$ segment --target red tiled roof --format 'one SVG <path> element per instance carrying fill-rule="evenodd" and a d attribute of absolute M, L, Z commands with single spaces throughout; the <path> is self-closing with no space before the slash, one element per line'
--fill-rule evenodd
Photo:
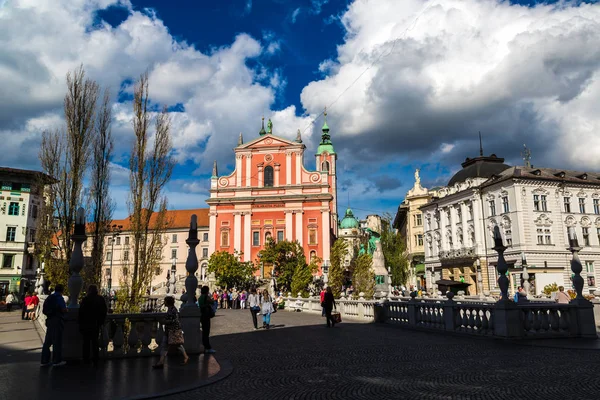
<path fill-rule="evenodd" d="M 200 208 L 202 209 L 178 210 L 167 210 L 166 214 L 166 218 L 168 222 L 168 229 L 172 229 L 189 228 L 192 214 L 196 214 L 197 218 L 197 227 L 208 227 L 209 225 L 208 208 Z M 122 226 L 122 231 L 127 231 L 131 230 L 131 224 L 130 217 L 119 220 L 113 220 L 111 224 L 112 225 Z M 158 214 L 155 211 L 150 220 L 150 226 L 152 227 L 155 222 Z"/>

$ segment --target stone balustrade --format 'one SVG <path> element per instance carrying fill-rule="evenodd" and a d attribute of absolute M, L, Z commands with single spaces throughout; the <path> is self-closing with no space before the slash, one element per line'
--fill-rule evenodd
<path fill-rule="evenodd" d="M 366 300 L 362 299 L 356 300 L 342 298 L 336 300 L 337 311 L 341 313 L 342 319 L 347 318 L 372 322 L 375 317 L 375 306 L 378 302 L 374 300 Z M 321 314 L 322 310 L 319 297 L 311 297 L 307 298 L 299 297 L 293 297 L 289 296 L 284 298 L 286 304 L 285 309 L 290 310 L 296 310 L 296 304 L 301 304 L 301 311 L 317 314 Z"/>
<path fill-rule="evenodd" d="M 101 338 L 100 343 L 101 349 L 101 353 L 104 358 L 113 358 L 136 357 L 150 356 L 158 354 L 160 344 L 164 334 L 164 320 L 166 313 L 147 313 L 143 314 L 109 314 L 101 331 Z"/>

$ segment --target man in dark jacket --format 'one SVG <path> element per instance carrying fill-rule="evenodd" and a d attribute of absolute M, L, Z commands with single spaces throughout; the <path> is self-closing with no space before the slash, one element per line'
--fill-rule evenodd
<path fill-rule="evenodd" d="M 333 295 L 331 287 L 327 287 L 326 292 L 324 296 L 324 308 L 326 316 L 327 323 L 327 327 L 331 327 L 335 326 L 335 321 L 333 317 L 332 316 L 332 311 L 335 306 L 335 302 L 334 295 Z"/>
<path fill-rule="evenodd" d="M 90 347 L 92 351 L 92 362 L 96 365 L 99 358 L 99 343 L 98 339 L 100 330 L 104 323 L 106 317 L 107 311 L 106 303 L 104 298 L 98 294 L 98 290 L 96 285 L 90 285 L 86 296 L 82 301 L 80 306 L 78 319 L 80 332 L 83 337 L 83 359 L 87 365 L 90 361 Z"/>

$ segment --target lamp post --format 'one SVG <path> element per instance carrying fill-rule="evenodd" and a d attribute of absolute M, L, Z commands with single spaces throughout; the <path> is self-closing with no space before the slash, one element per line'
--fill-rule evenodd
<path fill-rule="evenodd" d="M 323 282 L 326 283 L 328 282 L 329 264 L 329 260 L 324 260 L 323 263 L 322 269 L 323 271 Z"/>
<path fill-rule="evenodd" d="M 170 292 L 171 279 L 170 275 L 170 271 L 168 269 L 166 277 L 166 294 L 169 294 Z"/>
<path fill-rule="evenodd" d="M 109 227 L 109 231 L 111 236 L 111 255 L 109 271 L 107 277 L 107 292 L 110 294 L 112 287 L 112 271 L 114 255 L 114 246 L 116 239 L 122 231 L 122 225 L 113 224 L 113 225 Z"/>
<path fill-rule="evenodd" d="M 522 269 L 523 267 L 522 276 L 522 285 L 526 295 L 528 296 L 530 294 L 530 290 L 529 275 L 527 269 L 527 263 L 526 256 L 525 252 L 522 252 L 521 255 Z"/>

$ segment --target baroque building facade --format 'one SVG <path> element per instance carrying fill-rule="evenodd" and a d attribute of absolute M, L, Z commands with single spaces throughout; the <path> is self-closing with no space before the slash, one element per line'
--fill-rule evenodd
<path fill-rule="evenodd" d="M 506 247 L 505 258 L 510 267 L 508 272 L 512 291 L 523 282 L 523 260 L 527 269 L 532 295 L 540 295 L 545 286 L 554 283 L 571 289 L 570 254 L 567 230 L 571 226 L 575 228 L 582 248 L 580 255 L 584 267 L 585 291 L 595 291 L 598 265 L 600 257 L 600 174 L 524 166 L 511 167 L 494 155 L 487 157 L 481 156 L 462 163 L 463 169 L 456 173 L 446 187 L 439 189 L 438 196 L 421 208 L 425 216 L 425 259 L 426 273 L 433 278 L 427 289 L 436 290 L 434 282 L 443 279 L 467 283 L 469 294 L 498 291 L 497 280 L 497 254 L 494 250 L 493 228 L 499 225 Z"/>
<path fill-rule="evenodd" d="M 437 195 L 435 189 L 429 190 L 421 185 L 419 173 L 419 168 L 415 172 L 415 181 L 413 186 L 407 193 L 403 202 L 399 205 L 397 213 L 393 223 L 393 227 L 398 230 L 405 239 L 406 243 L 406 252 L 409 262 L 409 279 L 408 284 L 420 289 L 426 288 L 425 265 L 425 237 L 423 212 L 420 208 L 430 202 L 431 198 Z"/>
<path fill-rule="evenodd" d="M 8 292 L 23 292 L 33 289 L 38 263 L 35 253 L 36 229 L 44 200 L 44 186 L 55 182 L 54 178 L 37 171 L 0 167 L 0 298 L 4 298 Z"/>
<path fill-rule="evenodd" d="M 275 135 L 270 119 L 265 130 L 264 122 L 257 138 L 245 144 L 241 134 L 235 151 L 235 170 L 229 175 L 219 176 L 216 161 L 214 166 L 211 181 L 210 197 L 207 201 L 210 209 L 209 255 L 216 251 L 240 252 L 242 261 L 260 262 L 260 253 L 268 239 L 298 241 L 303 248 L 308 260 L 314 256 L 321 258 L 323 267 L 329 265 L 332 238 L 337 235 L 337 199 L 336 154 L 331 141 L 325 113 L 325 122 L 322 128 L 321 141 L 315 155 L 316 170 L 312 171 L 304 168 L 304 154 L 306 147 L 302 142 L 300 131 L 294 141 Z M 272 266 L 260 263 L 261 267 L 257 274 L 269 278 L 272 272 Z"/>

